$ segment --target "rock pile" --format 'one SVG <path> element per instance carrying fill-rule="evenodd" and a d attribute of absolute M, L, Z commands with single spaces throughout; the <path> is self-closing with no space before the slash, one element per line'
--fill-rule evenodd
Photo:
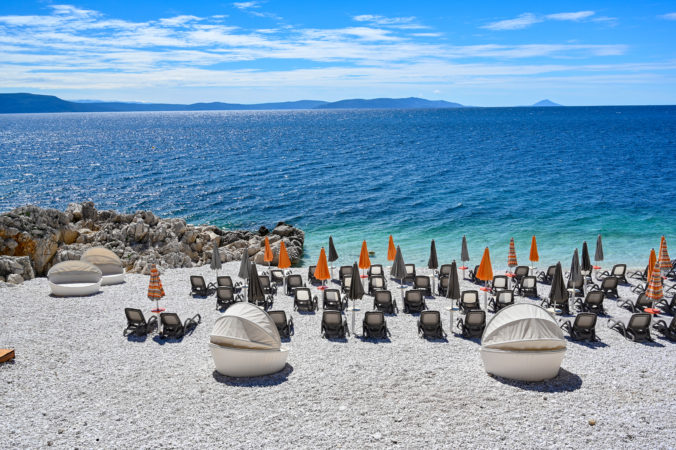
<path fill-rule="evenodd" d="M 62 261 L 78 259 L 85 250 L 94 246 L 107 247 L 119 256 L 128 272 L 149 273 L 149 265 L 155 263 L 162 268 L 192 267 L 207 264 L 211 261 L 212 251 L 218 247 L 222 263 L 239 259 L 247 247 L 250 258 L 263 265 L 264 237 L 268 236 L 275 258 L 271 264 L 276 264 L 280 245 L 283 240 L 293 265 L 299 261 L 303 253 L 304 231 L 281 222 L 271 231 L 262 226 L 257 232 L 244 230 L 230 231 L 209 225 L 201 226 L 188 225 L 184 219 L 161 219 L 149 211 L 138 211 L 133 214 L 123 214 L 108 210 L 99 212 L 91 201 L 79 204 L 71 203 L 65 212 L 30 205 L 17 208 L 0 216 L 0 256 L 0 272 L 0 281 L 19 283 L 35 276 L 44 276 L 52 265 Z"/>

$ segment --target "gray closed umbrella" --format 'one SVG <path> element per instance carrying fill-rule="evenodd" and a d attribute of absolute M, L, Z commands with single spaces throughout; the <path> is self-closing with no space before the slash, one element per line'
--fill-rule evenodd
<path fill-rule="evenodd" d="M 561 264 L 560 262 L 557 262 L 557 265 L 555 269 L 555 273 L 553 278 L 549 295 L 550 303 L 552 305 L 555 303 L 562 303 L 568 299 L 568 293 L 565 286 Z"/>
<path fill-rule="evenodd" d="M 583 242 L 581 261 L 581 270 L 587 272 L 585 273 L 590 274 L 592 269 L 589 253 L 588 248 L 586 241 Z"/>
<path fill-rule="evenodd" d="M 353 300 L 352 317 L 352 329 L 354 334 L 356 334 L 355 325 L 355 311 L 356 309 L 354 301 L 362 298 L 365 293 L 362 283 L 360 278 L 359 269 L 356 262 L 354 262 L 352 270 L 352 280 L 347 294 L 349 299 Z"/>
<path fill-rule="evenodd" d="M 568 287 L 573 288 L 579 285 L 583 281 L 581 272 L 580 267 L 579 258 L 577 249 L 575 249 L 572 259 L 569 277 Z"/>
<path fill-rule="evenodd" d="M 247 292 L 248 301 L 253 303 L 257 303 L 265 300 L 265 296 L 261 282 L 257 271 L 256 264 L 252 262 L 250 265 L 249 282 Z"/>
<path fill-rule="evenodd" d="M 466 237 L 463 235 L 462 241 L 461 254 L 461 258 L 460 258 L 463 263 L 470 261 L 470 258 L 467 245 Z"/>
<path fill-rule="evenodd" d="M 594 260 L 597 261 L 603 261 L 604 257 L 604 255 L 602 241 L 601 235 L 599 234 L 597 238 L 596 248 Z"/>
<path fill-rule="evenodd" d="M 405 263 L 403 257 L 401 250 L 399 246 L 397 246 L 395 258 L 393 264 L 391 271 L 391 278 L 399 279 L 401 291 L 402 299 L 403 301 L 403 281 L 407 275 Z"/>
<path fill-rule="evenodd" d="M 435 242 L 433 239 L 431 242 L 430 253 L 430 255 L 428 261 L 428 268 L 431 269 L 436 269 L 439 267 L 436 248 Z"/>
<path fill-rule="evenodd" d="M 447 290 L 446 298 L 453 300 L 459 300 L 461 296 L 457 270 L 457 265 L 455 259 L 451 264 L 451 271 L 449 275 L 449 280 Z M 451 331 L 453 328 L 453 301 L 448 308 L 450 313 L 450 325 Z"/>
<path fill-rule="evenodd" d="M 218 277 L 218 272 L 222 267 L 222 265 L 219 250 L 217 243 L 215 239 L 212 254 L 212 255 L 210 267 L 211 269 L 216 271 Z"/>
<path fill-rule="evenodd" d="M 243 250 L 239 271 L 238 276 L 244 280 L 246 280 L 245 281 L 249 279 L 249 264 L 248 251 L 248 247 L 244 249 Z"/>
<path fill-rule="evenodd" d="M 331 235 L 329 238 L 329 247 L 328 260 L 331 264 L 331 279 L 333 279 L 332 273 L 333 269 L 333 262 L 335 262 L 339 257 L 334 245 L 333 240 Z"/>

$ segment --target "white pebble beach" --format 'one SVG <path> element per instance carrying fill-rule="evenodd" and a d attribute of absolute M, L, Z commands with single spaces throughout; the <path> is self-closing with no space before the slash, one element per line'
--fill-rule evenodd
<path fill-rule="evenodd" d="M 209 349 L 210 330 L 221 313 L 215 309 L 215 297 L 191 297 L 189 275 L 203 275 L 209 283 L 215 281 L 215 272 L 206 267 L 160 271 L 166 295 L 159 304 L 184 320 L 199 312 L 203 322 L 184 339 L 161 341 L 155 333 L 144 339 L 123 337 L 125 307 L 141 308 L 148 319 L 153 303 L 146 298 L 149 276 L 128 273 L 124 285 L 104 286 L 98 295 L 79 298 L 52 298 L 46 278 L 27 281 L 21 286 L 0 286 L 0 348 L 15 348 L 16 360 L 0 365 L 0 421 L 3 425 L 2 448 L 31 448 L 51 446 L 59 448 L 455 448 L 676 448 L 676 345 L 653 330 L 654 343 L 633 343 L 606 326 L 608 317 L 627 321 L 631 313 L 609 298 L 603 303 L 609 316 L 598 318 L 597 335 L 601 342 L 593 345 L 569 341 L 559 377 L 545 382 L 527 383 L 495 378 L 485 372 L 479 352 L 479 340 L 468 340 L 450 332 L 449 300 L 439 297 L 427 300 L 428 308 L 441 311 L 447 341 L 428 341 L 417 336 L 417 316 L 403 313 L 397 281 L 387 279 L 400 308 L 399 315 L 385 316 L 392 336 L 389 341 L 361 340 L 363 311 L 372 309 L 372 296 L 358 301 L 357 328 L 346 342 L 329 341 L 320 336 L 321 308 L 315 315 L 293 312 L 293 301 L 280 290 L 272 309 L 282 309 L 293 318 L 296 334 L 283 344 L 291 348 L 287 367 L 276 375 L 245 379 L 229 378 L 216 373 Z M 239 262 L 229 262 L 219 271 L 236 279 Z M 620 297 L 635 299 L 628 286 L 620 286 Z M 539 296 L 546 297 L 550 286 L 539 284 Z M 462 290 L 478 288 L 468 281 L 462 281 Z M 307 278 L 307 267 L 293 269 Z M 516 302 L 540 303 L 516 296 Z M 430 276 L 431 270 L 418 268 L 418 272 Z M 668 322 L 672 316 L 659 315 Z"/>

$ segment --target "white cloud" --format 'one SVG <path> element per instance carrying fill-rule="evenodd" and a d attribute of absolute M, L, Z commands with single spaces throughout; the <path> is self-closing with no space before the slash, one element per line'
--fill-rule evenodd
<path fill-rule="evenodd" d="M 360 22 L 366 22 L 372 25 L 402 29 L 423 29 L 430 28 L 416 22 L 417 18 L 413 16 L 407 17 L 387 17 L 380 15 L 373 15 L 367 14 L 365 15 L 358 15 L 353 17 L 353 20 Z"/>
<path fill-rule="evenodd" d="M 671 12 L 673 13 L 669 13 L 658 16 L 660 18 L 667 20 L 676 20 L 676 12 Z"/>
<path fill-rule="evenodd" d="M 261 6 L 261 2 L 257 1 L 249 1 L 245 2 L 237 2 L 233 3 L 233 6 L 238 9 L 243 10 L 247 10 L 253 8 L 260 8 Z"/>
<path fill-rule="evenodd" d="M 571 12 L 561 13 L 549 14 L 544 17 L 551 20 L 568 21 L 579 21 L 583 19 L 587 18 L 595 14 L 595 11 L 581 11 L 577 12 Z"/>
<path fill-rule="evenodd" d="M 543 21 L 531 13 L 524 13 L 513 19 L 502 20 L 485 25 L 480 28 L 483 28 L 493 30 L 510 30 L 521 29 L 526 28 L 534 24 Z"/>
<path fill-rule="evenodd" d="M 171 18 L 164 18 L 159 20 L 160 24 L 171 27 L 172 26 L 178 26 L 183 25 L 188 23 L 202 20 L 201 18 L 191 15 L 181 15 Z"/>

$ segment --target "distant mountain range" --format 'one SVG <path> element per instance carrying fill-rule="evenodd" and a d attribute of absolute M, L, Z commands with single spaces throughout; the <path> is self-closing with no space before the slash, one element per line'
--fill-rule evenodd
<path fill-rule="evenodd" d="M 0 94 L 0 113 L 49 113 L 72 112 L 112 112 L 135 111 L 202 111 L 225 110 L 295 110 L 318 109 L 416 109 L 463 108 L 462 104 L 438 100 L 434 101 L 415 97 L 395 99 L 391 98 L 363 99 L 352 99 L 330 102 L 315 100 L 304 100 L 288 102 L 251 104 L 224 103 L 220 102 L 185 104 L 142 103 L 134 102 L 105 102 L 92 100 L 76 101 L 66 101 L 55 96 L 24 93 L 12 93 L 10 94 Z M 548 100 L 544 100 L 532 106 L 560 106 Z"/>

